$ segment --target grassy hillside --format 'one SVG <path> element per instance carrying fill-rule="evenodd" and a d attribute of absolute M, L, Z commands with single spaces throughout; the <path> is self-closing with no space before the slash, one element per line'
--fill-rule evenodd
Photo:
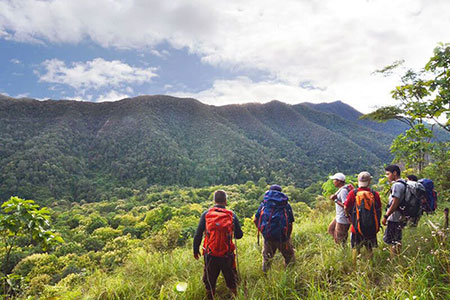
<path fill-rule="evenodd" d="M 14 262 L 12 273 L 20 279 L 15 283 L 17 299 L 204 299 L 204 288 L 201 280 L 203 262 L 194 260 L 192 253 L 192 237 L 201 213 L 212 204 L 212 193 L 219 188 L 225 189 L 230 196 L 229 207 L 235 211 L 243 226 L 244 238 L 237 241 L 239 268 L 241 279 L 238 299 L 411 299 L 447 299 L 450 292 L 450 244 L 447 230 L 447 239 L 442 239 L 436 231 L 429 226 L 428 219 L 435 224 L 443 225 L 442 209 L 450 204 L 441 199 L 439 210 L 435 215 L 423 217 L 418 228 L 405 228 L 403 253 L 392 261 L 379 233 L 379 246 L 371 262 L 366 260 L 363 252 L 355 267 L 352 262 L 350 249 L 337 246 L 327 232 L 327 227 L 334 215 L 334 205 L 321 195 L 321 184 L 315 184 L 303 190 L 290 185 L 283 188 L 289 197 L 296 219 L 292 239 L 296 250 L 296 264 L 285 271 L 282 260 L 278 253 L 269 275 L 264 276 L 261 270 L 261 247 L 257 245 L 256 230 L 251 219 L 267 186 L 262 180 L 256 184 L 250 181 L 244 185 L 216 186 L 201 188 L 155 187 L 132 196 L 95 203 L 74 204 L 63 200 L 56 202 L 53 207 L 53 227 L 60 232 L 65 242 L 48 253 L 41 253 L 38 248 L 30 247 L 16 248 L 13 254 Z M 219 299 L 227 299 L 229 294 L 221 278 L 218 284 Z M 189 285 L 185 292 L 177 292 L 175 286 L 181 282 L 185 282 Z M 323 188 L 330 192 L 331 181 Z M 377 189 L 387 188 L 381 183 Z"/>
<path fill-rule="evenodd" d="M 373 261 L 367 261 L 363 252 L 356 265 L 352 264 L 350 249 L 337 246 L 326 233 L 327 223 L 334 217 L 329 213 L 317 214 L 301 214 L 294 228 L 293 240 L 296 251 L 296 264 L 285 271 L 279 253 L 268 276 L 264 276 L 260 268 L 260 247 L 256 243 L 256 233 L 250 221 L 245 221 L 245 237 L 238 241 L 239 270 L 241 278 L 238 299 L 407 299 L 448 299 L 450 292 L 450 247 L 448 241 L 442 242 L 425 222 L 429 218 L 425 217 L 418 228 L 405 230 L 404 241 L 405 245 L 401 256 L 394 260 L 389 260 L 389 252 L 381 240 L 381 232 L 379 236 L 379 248 L 375 250 Z M 152 252 L 143 247 L 138 247 L 131 252 L 124 265 L 111 272 L 99 270 L 88 276 L 78 275 L 68 276 L 53 287 L 45 288 L 41 299 L 51 298 L 56 299 L 204 299 L 204 288 L 201 280 L 203 263 L 193 259 L 190 245 L 167 252 Z M 229 295 L 222 278 L 218 284 L 217 299 L 228 299 Z M 187 282 L 188 287 L 185 293 L 177 292 L 175 287 L 180 282 Z M 442 222 L 440 215 L 431 218 L 435 222 Z"/>

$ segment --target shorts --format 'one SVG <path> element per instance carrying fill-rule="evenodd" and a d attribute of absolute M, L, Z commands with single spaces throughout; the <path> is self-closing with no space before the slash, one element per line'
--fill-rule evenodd
<path fill-rule="evenodd" d="M 383 240 L 386 244 L 393 245 L 401 244 L 402 236 L 402 231 L 404 226 L 404 222 L 396 222 L 388 221 L 388 222 L 384 235 Z"/>
<path fill-rule="evenodd" d="M 352 231 L 351 238 L 351 247 L 354 249 L 358 249 L 364 246 L 366 247 L 366 249 L 370 250 L 373 248 L 374 248 L 378 247 L 376 235 L 374 238 L 366 238 L 361 235 L 358 233 L 353 233 Z"/>
<path fill-rule="evenodd" d="M 337 244 L 345 244 L 347 240 L 348 236 L 348 231 L 350 227 L 350 224 L 346 224 L 338 223 L 335 218 L 330 224 L 328 229 L 328 233 L 332 236 Z"/>

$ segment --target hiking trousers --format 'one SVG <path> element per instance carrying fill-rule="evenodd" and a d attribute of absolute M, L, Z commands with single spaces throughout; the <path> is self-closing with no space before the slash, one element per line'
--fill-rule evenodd
<path fill-rule="evenodd" d="M 293 247 L 290 239 L 284 242 L 264 239 L 264 244 L 262 252 L 263 260 L 262 268 L 263 272 L 267 272 L 270 267 L 273 258 L 275 254 L 277 249 L 280 251 L 284 258 L 286 267 L 290 263 L 295 263 L 295 256 Z"/>
<path fill-rule="evenodd" d="M 204 257 L 205 266 L 204 268 L 203 281 L 207 290 L 212 292 L 215 290 L 217 279 L 221 271 L 223 275 L 227 286 L 231 290 L 236 290 L 238 278 L 236 267 L 235 256 L 234 254 L 230 254 L 224 257 L 217 257 L 205 254 Z"/>
<path fill-rule="evenodd" d="M 338 244 L 345 245 L 346 242 L 348 237 L 348 233 L 350 226 L 350 224 L 344 224 L 337 222 L 335 218 L 330 224 L 328 228 L 328 233 L 333 237 L 335 242 Z"/>

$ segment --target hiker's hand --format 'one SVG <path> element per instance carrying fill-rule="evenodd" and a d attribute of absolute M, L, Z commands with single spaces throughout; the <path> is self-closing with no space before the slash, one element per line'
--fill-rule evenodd
<path fill-rule="evenodd" d="M 330 196 L 330 200 L 335 200 L 337 197 L 337 195 L 335 194 L 331 195 Z"/>
<path fill-rule="evenodd" d="M 194 257 L 197 261 L 199 258 L 199 253 L 194 253 Z"/>
<path fill-rule="evenodd" d="M 382 223 L 385 227 L 387 224 L 387 218 L 383 216 L 382 221 Z"/>

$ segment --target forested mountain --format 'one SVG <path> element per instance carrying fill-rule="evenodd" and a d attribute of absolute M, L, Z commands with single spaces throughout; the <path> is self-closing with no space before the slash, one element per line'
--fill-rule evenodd
<path fill-rule="evenodd" d="M 322 112 L 334 114 L 339 116 L 347 120 L 358 123 L 360 125 L 378 131 L 387 132 L 392 134 L 397 135 L 403 132 L 408 129 L 407 125 L 399 121 L 395 120 L 388 121 L 385 123 L 379 123 L 368 120 L 358 120 L 363 114 L 356 110 L 352 107 L 340 101 L 336 101 L 332 103 L 322 103 L 318 104 L 306 103 L 305 104 L 314 109 Z"/>
<path fill-rule="evenodd" d="M 290 183 L 303 188 L 334 171 L 354 173 L 364 169 L 374 170 L 390 160 L 388 148 L 397 131 L 388 127 L 380 129 L 368 121 L 361 122 L 354 118 L 361 114 L 342 102 L 316 105 L 308 104 L 288 105 L 278 101 L 262 104 L 231 105 L 218 107 L 204 104 L 194 99 L 184 99 L 165 96 L 141 96 L 115 102 L 93 103 L 85 102 L 0 98 L 0 197 L 2 201 L 13 195 L 40 200 L 45 203 L 57 199 L 96 201 L 107 199 L 113 194 L 132 194 L 133 189 L 143 190 L 152 185 L 206 186 L 216 184 L 244 183 L 249 180 L 257 181 L 264 176 L 268 182 Z"/>

